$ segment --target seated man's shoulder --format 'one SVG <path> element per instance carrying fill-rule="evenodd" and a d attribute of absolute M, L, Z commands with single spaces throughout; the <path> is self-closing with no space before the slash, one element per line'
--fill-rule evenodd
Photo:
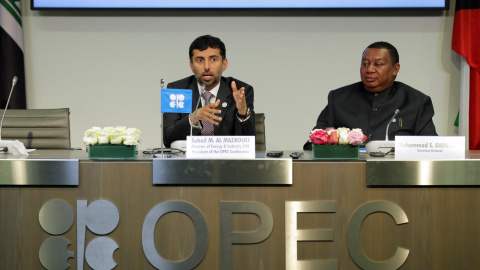
<path fill-rule="evenodd" d="M 335 91 L 343 91 L 355 89 L 362 89 L 362 82 L 355 82 L 357 83 L 348 84 L 350 85 L 343 86 L 339 88 L 334 90 Z"/>
<path fill-rule="evenodd" d="M 357 82 L 355 83 L 341 87 L 331 91 L 331 93 L 333 96 L 337 96 L 337 97 L 345 95 L 350 95 L 353 93 L 351 92 L 356 92 L 361 93 L 363 88 L 361 82 Z"/>
<path fill-rule="evenodd" d="M 177 87 L 181 86 L 186 87 L 190 85 L 195 79 L 195 76 L 193 75 L 190 76 L 170 83 L 168 84 L 172 86 L 173 87 Z M 182 86 L 185 85 L 187 86 Z"/>
<path fill-rule="evenodd" d="M 413 96 L 419 98 L 427 96 L 427 95 L 416 89 L 404 83 L 396 81 L 394 84 L 397 91 L 400 91 L 409 96 Z"/>

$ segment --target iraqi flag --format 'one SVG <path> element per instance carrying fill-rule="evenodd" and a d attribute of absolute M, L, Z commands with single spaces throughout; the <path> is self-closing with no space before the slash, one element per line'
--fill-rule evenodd
<path fill-rule="evenodd" d="M 14 76 L 18 76 L 18 80 L 10 100 L 9 108 L 18 109 L 26 109 L 25 80 L 24 63 L 23 42 L 22 19 L 21 15 L 20 0 L 0 0 L 0 109 L 4 109 L 10 93 Z"/>

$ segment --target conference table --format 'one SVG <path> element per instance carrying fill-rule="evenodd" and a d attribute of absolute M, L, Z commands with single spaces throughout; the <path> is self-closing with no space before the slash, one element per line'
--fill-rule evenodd
<path fill-rule="evenodd" d="M 373 158 L 362 152 L 359 160 L 313 160 L 309 150 L 298 159 L 290 159 L 288 150 L 282 158 L 267 158 L 264 152 L 257 152 L 255 160 L 224 159 L 204 160 L 186 159 L 181 153 L 168 158 L 155 158 L 139 151 L 134 160 L 90 160 L 83 150 L 36 150 L 26 158 L 0 153 L 0 269 L 298 269 L 477 269 L 480 265 L 477 249 L 480 245 L 480 151 L 467 151 L 465 160 L 397 160 L 392 156 Z"/>

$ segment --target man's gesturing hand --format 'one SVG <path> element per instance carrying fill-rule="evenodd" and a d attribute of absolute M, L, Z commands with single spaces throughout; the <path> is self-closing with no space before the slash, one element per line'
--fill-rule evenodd
<path fill-rule="evenodd" d="M 243 87 L 238 90 L 237 89 L 236 84 L 233 80 L 231 84 L 231 86 L 233 91 L 234 101 L 235 99 L 237 109 L 239 114 L 242 115 L 246 115 L 247 113 L 247 105 L 245 95 L 245 88 Z"/>
<path fill-rule="evenodd" d="M 194 121 L 192 120 L 194 112 L 190 114 L 190 118 L 191 122 L 193 122 L 194 125 L 198 125 L 198 121 L 201 120 L 210 122 L 214 124 L 214 125 L 218 125 L 222 118 L 218 116 L 215 116 L 215 114 L 220 114 L 222 110 L 214 109 L 220 104 L 220 100 L 216 100 L 216 102 L 212 104 L 209 104 L 203 107 L 198 109 Z"/>

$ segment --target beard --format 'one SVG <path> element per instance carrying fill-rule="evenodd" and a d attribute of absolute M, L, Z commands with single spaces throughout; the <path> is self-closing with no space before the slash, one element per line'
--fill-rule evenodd
<path fill-rule="evenodd" d="M 201 84 L 199 85 L 204 85 L 207 87 L 211 86 L 215 86 L 220 82 L 222 73 L 220 70 L 220 73 L 217 75 L 211 72 L 203 72 L 199 75 L 195 73 L 195 75 L 194 73 L 196 80 Z M 203 76 L 205 75 L 207 74 L 213 78 L 209 80 L 208 81 L 204 80 Z"/>

